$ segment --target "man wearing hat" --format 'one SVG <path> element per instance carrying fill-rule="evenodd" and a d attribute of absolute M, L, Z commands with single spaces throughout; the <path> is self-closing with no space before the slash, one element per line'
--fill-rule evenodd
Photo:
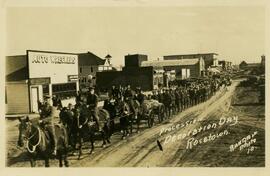
<path fill-rule="evenodd" d="M 101 131 L 99 123 L 99 119 L 97 114 L 98 110 L 97 112 L 98 97 L 95 93 L 93 86 L 92 88 L 91 86 L 89 90 L 90 92 L 87 97 L 87 105 L 90 111 L 91 115 L 92 116 L 94 121 L 96 122 L 99 129 Z"/>
<path fill-rule="evenodd" d="M 52 139 L 52 143 L 53 153 L 51 153 L 55 156 L 56 156 L 57 148 L 57 139 L 55 133 L 55 125 L 56 117 L 60 116 L 59 115 L 58 110 L 57 112 L 57 107 L 51 106 L 52 101 L 51 96 L 47 95 L 44 100 L 45 100 L 43 107 L 43 116 L 41 116 L 41 120 L 46 124 L 49 124 L 46 127 L 46 128 L 49 132 L 50 136 Z"/>
<path fill-rule="evenodd" d="M 140 104 L 142 104 L 144 100 L 145 96 L 142 92 L 141 88 L 139 88 L 141 87 L 137 88 L 137 92 L 138 92 L 136 96 L 136 100 L 138 100 Z"/>
<path fill-rule="evenodd" d="M 128 85 L 125 91 L 124 96 L 125 99 L 132 99 L 133 97 L 133 93 L 131 89 L 130 85 Z"/>

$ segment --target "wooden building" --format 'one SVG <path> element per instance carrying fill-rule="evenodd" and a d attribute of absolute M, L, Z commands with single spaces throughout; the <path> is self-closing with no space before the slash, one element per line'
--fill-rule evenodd
<path fill-rule="evenodd" d="M 14 114 L 23 113 L 38 112 L 38 101 L 43 101 L 44 96 L 49 95 L 49 96 L 56 95 L 62 98 L 66 98 L 75 95 L 79 88 L 78 77 L 78 54 L 57 52 L 41 51 L 28 50 L 26 55 L 14 56 L 6 56 L 6 83 L 5 87 L 6 99 L 6 114 Z"/>

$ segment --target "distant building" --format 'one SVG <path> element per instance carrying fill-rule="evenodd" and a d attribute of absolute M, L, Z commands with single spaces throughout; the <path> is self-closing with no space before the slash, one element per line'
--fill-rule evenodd
<path fill-rule="evenodd" d="M 96 74 L 98 71 L 111 70 L 112 70 L 112 68 L 108 63 L 107 64 L 105 59 L 102 59 L 94 54 L 90 52 L 86 52 L 88 53 L 78 53 L 78 62 L 79 74 L 79 78 L 80 88 L 88 87 L 90 86 L 94 86 L 96 83 Z"/>
<path fill-rule="evenodd" d="M 97 87 L 105 89 L 109 88 L 113 85 L 123 85 L 121 86 L 131 85 L 132 88 L 140 87 L 144 90 L 151 90 L 158 87 L 163 86 L 168 86 L 168 82 L 177 79 L 197 78 L 205 75 L 205 64 L 203 58 L 181 59 L 164 60 L 148 61 L 147 55 L 138 54 L 130 55 L 130 54 L 125 56 L 125 67 L 122 68 L 122 71 L 100 72 L 97 72 Z"/>
<path fill-rule="evenodd" d="M 205 66 L 205 70 L 206 70 L 212 66 L 219 66 L 218 61 L 218 57 L 217 59 L 218 54 L 216 53 L 199 53 L 197 54 L 190 54 L 174 55 L 168 55 L 163 57 L 165 61 L 166 60 L 176 60 L 187 59 L 202 58 L 204 60 Z"/>
<path fill-rule="evenodd" d="M 165 72 L 169 72 L 173 71 L 175 74 L 175 78 L 178 79 L 184 79 L 192 77 L 199 77 L 204 75 L 205 68 L 204 61 L 202 58 L 193 58 L 191 59 L 172 60 L 152 61 L 143 61 L 141 64 L 142 67 L 152 67 L 157 70 L 162 68 L 164 71 Z"/>
<path fill-rule="evenodd" d="M 146 55 L 141 54 L 137 54 L 131 55 L 129 54 L 125 56 L 125 68 L 136 67 L 140 67 L 142 62 L 145 61 L 149 60 L 148 59 L 148 56 Z"/>
<path fill-rule="evenodd" d="M 118 86 L 125 86 L 129 85 L 134 89 L 137 87 L 141 87 L 142 90 L 151 90 L 155 87 L 154 85 L 154 81 L 156 76 L 160 76 L 160 73 L 154 71 L 153 67 L 141 67 L 141 63 L 144 61 L 147 61 L 147 55 L 138 54 L 130 55 L 130 54 L 125 56 L 125 67 L 123 67 L 121 71 L 99 72 L 97 72 L 96 77 L 97 77 L 96 82 L 97 87 L 100 89 L 110 89 L 113 85 Z"/>
<path fill-rule="evenodd" d="M 246 70 L 257 69 L 261 68 L 261 63 L 248 63 L 244 61 L 243 61 L 239 64 L 239 68 L 243 70 Z"/>
<path fill-rule="evenodd" d="M 232 62 L 223 60 L 217 62 L 219 63 L 217 64 L 221 65 L 222 69 L 224 70 L 228 70 L 232 69 Z"/>

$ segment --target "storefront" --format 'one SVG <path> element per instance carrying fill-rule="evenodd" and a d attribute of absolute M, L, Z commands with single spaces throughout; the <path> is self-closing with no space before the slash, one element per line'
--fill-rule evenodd
<path fill-rule="evenodd" d="M 79 90 L 78 77 L 78 55 L 74 54 L 64 53 L 49 52 L 37 51 L 27 51 L 28 60 L 30 91 L 31 109 L 32 113 L 37 111 L 37 104 L 38 100 L 42 102 L 45 95 L 56 95 L 63 99 L 70 97 L 75 96 L 77 90 Z"/>
<path fill-rule="evenodd" d="M 7 101 L 6 100 L 7 109 L 6 113 L 20 113 L 24 112 L 27 113 L 25 109 L 22 111 L 17 111 L 16 103 L 17 104 L 17 98 L 21 94 L 28 95 L 28 98 L 22 98 L 29 101 L 24 101 L 25 106 L 30 110 L 27 112 L 38 112 L 38 101 L 42 102 L 45 96 L 47 95 L 51 96 L 56 95 L 62 99 L 66 99 L 75 96 L 77 91 L 79 90 L 78 75 L 78 55 L 76 54 L 54 52 L 40 51 L 28 50 L 26 57 L 18 58 L 22 60 L 25 59 L 25 71 L 20 74 L 20 75 L 16 75 L 16 68 L 11 68 L 15 71 L 6 76 L 10 76 L 13 78 L 6 81 L 6 89 L 7 93 L 6 97 Z M 23 81 L 17 78 L 22 75 L 21 74 L 25 74 L 24 78 L 24 82 L 26 86 L 25 90 L 21 88 L 22 83 L 18 84 L 18 83 Z M 14 92 L 14 90 L 23 90 L 24 92 Z M 7 58 L 7 63 L 12 60 Z M 29 102 L 26 106 L 25 102 Z M 17 87 L 20 85 L 19 89 Z M 14 65 L 13 63 L 10 65 Z"/>

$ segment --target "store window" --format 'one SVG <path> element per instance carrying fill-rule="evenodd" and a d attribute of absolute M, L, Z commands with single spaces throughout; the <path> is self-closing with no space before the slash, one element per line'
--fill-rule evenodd
<path fill-rule="evenodd" d="M 64 99 L 68 97 L 71 97 L 76 95 L 76 83 L 74 82 L 75 83 L 71 83 L 57 84 L 53 84 L 52 87 L 52 91 L 54 95 L 58 95 L 59 97 Z"/>
<path fill-rule="evenodd" d="M 43 95 L 49 95 L 49 85 L 47 83 L 46 85 L 42 85 L 43 93 Z"/>

